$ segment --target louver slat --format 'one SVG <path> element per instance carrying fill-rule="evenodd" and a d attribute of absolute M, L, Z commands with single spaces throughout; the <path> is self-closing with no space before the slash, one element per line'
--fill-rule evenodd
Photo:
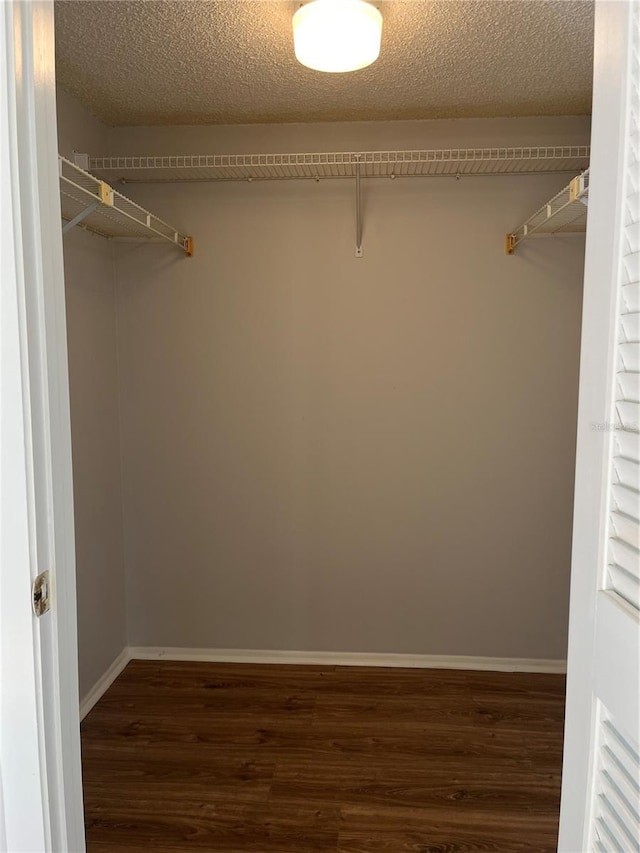
<path fill-rule="evenodd" d="M 637 282 L 640 277 L 640 252 L 632 252 L 623 257 L 623 284 L 625 284 Z"/>
<path fill-rule="evenodd" d="M 640 549 L 640 523 L 638 519 L 614 511 L 611 514 L 612 525 L 618 539 L 628 543 L 637 549 Z"/>
<path fill-rule="evenodd" d="M 638 402 L 640 397 L 640 378 L 637 373 L 619 372 L 616 377 L 620 393 L 620 398 L 629 401 Z"/>
<path fill-rule="evenodd" d="M 640 493 L 637 488 L 640 483 L 640 466 L 637 460 L 617 456 L 613 461 L 612 505 L 610 515 L 610 535 L 608 553 L 607 585 L 633 606 L 640 610 Z M 631 434 L 619 430 L 617 434 L 619 448 L 621 443 L 619 439 L 623 436 L 622 445 Z M 628 449 L 632 449 L 632 444 L 628 442 Z"/>
<path fill-rule="evenodd" d="M 640 311 L 640 283 L 634 283 L 623 286 L 622 293 L 623 304 L 628 312 Z M 636 225 L 633 231 L 640 231 Z"/>
<path fill-rule="evenodd" d="M 621 315 L 621 324 L 626 342 L 636 342 L 640 341 L 640 312 L 635 311 L 627 313 Z"/>
<path fill-rule="evenodd" d="M 638 432 L 640 421 L 640 403 L 628 400 L 620 400 L 616 402 L 616 410 L 621 424 L 623 428 L 631 432 Z"/>
<path fill-rule="evenodd" d="M 623 485 L 619 484 L 615 484 L 612 488 L 612 492 L 616 506 L 620 511 L 633 518 L 637 515 L 639 497 L 638 492 Z"/>
<path fill-rule="evenodd" d="M 640 467 L 637 460 L 620 457 L 615 457 L 613 461 L 613 467 L 616 480 L 614 484 L 621 484 L 633 490 L 638 494 L 638 487 L 640 484 Z M 635 512 L 627 513 L 637 517 L 638 513 L 638 504 L 636 503 Z"/>
<path fill-rule="evenodd" d="M 640 461 L 640 434 L 633 432 L 629 432 L 622 430 L 617 430 L 615 436 L 617 448 L 613 454 L 617 457 L 623 457 L 629 460 Z"/>
<path fill-rule="evenodd" d="M 600 730 L 600 744 L 598 762 L 596 810 L 594 829 L 593 850 L 598 851 L 630 853 L 640 853 L 640 762 L 637 746 L 621 733 L 611 719 L 603 719 Z"/>
<path fill-rule="evenodd" d="M 610 586 L 626 601 L 637 609 L 640 609 L 640 580 L 630 572 L 623 568 L 611 563 L 608 567 L 608 578 Z"/>
<path fill-rule="evenodd" d="M 619 353 L 625 370 L 638 372 L 640 369 L 640 346 L 635 342 L 625 342 L 618 345 Z"/>
<path fill-rule="evenodd" d="M 610 551 L 613 564 L 614 564 L 624 569 L 631 574 L 639 574 L 638 569 L 638 550 L 621 540 L 614 538 L 610 540 Z"/>

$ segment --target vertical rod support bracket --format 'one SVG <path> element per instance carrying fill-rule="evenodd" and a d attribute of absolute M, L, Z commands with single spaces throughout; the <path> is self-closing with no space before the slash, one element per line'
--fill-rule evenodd
<path fill-rule="evenodd" d="M 355 170 L 356 176 L 356 238 L 355 257 L 359 258 L 363 257 L 362 242 L 362 226 L 361 203 L 361 166 L 360 162 L 356 162 Z"/>

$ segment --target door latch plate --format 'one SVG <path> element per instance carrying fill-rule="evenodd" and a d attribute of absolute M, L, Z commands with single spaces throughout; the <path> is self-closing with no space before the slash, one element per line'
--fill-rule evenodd
<path fill-rule="evenodd" d="M 32 591 L 32 603 L 34 612 L 37 617 L 44 615 L 50 608 L 50 578 L 49 571 L 45 571 L 37 576 L 33 582 Z"/>

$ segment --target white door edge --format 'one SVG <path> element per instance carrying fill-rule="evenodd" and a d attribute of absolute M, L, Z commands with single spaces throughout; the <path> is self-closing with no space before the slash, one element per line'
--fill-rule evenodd
<path fill-rule="evenodd" d="M 2 218 L 2 389 L 0 398 L 2 425 L 2 480 L 1 505 L 2 541 L 0 625 L 2 697 L 0 701 L 0 766 L 3 846 L 12 853 L 49 851 L 79 853 L 85 850 L 80 761 L 75 584 L 75 559 L 65 307 L 57 155 L 53 5 L 49 0 L 28 3 L 6 0 L 0 6 L 0 102 Z M 44 569 L 52 573 L 52 609 L 36 621 L 31 608 L 31 581 Z"/>
<path fill-rule="evenodd" d="M 608 724 L 638 741 L 638 621 L 633 608 L 609 588 L 610 543 L 616 539 L 610 523 L 614 477 L 614 448 L 623 432 L 629 438 L 634 431 L 618 422 L 615 400 L 618 393 L 617 373 L 633 368 L 622 367 L 620 341 L 631 347 L 636 343 L 621 336 L 622 313 L 622 290 L 630 199 L 629 179 L 632 141 L 631 117 L 637 108 L 632 79 L 638 57 L 632 41 L 637 37 L 638 0 L 597 0 L 595 12 L 594 84 L 588 221 L 586 247 L 575 490 L 565 736 L 559 840 L 559 853 L 585 853 L 601 843 L 597 836 L 606 820 L 607 796 L 600 772 L 603 741 Z M 616 454 L 627 460 L 627 451 Z"/>

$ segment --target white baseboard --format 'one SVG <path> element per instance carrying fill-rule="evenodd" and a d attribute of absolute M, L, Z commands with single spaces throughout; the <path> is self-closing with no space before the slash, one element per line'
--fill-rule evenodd
<path fill-rule="evenodd" d="M 465 656 L 450 656 L 380 653 L 320 652 L 265 650 L 211 649 L 168 647 L 129 647 L 130 658 L 140 660 L 160 660 L 276 664 L 321 665 L 332 666 L 363 666 L 421 668 L 444 668 L 449 669 L 541 673 L 566 673 L 566 660 L 508 658 Z"/>
<path fill-rule="evenodd" d="M 84 718 L 104 694 L 128 664 L 132 658 L 130 647 L 125 647 L 102 676 L 80 702 L 80 721 Z"/>
<path fill-rule="evenodd" d="M 118 656 L 80 703 L 80 720 L 84 718 L 109 688 L 131 660 L 161 660 L 271 664 L 414 668 L 429 668 L 510 672 L 547 673 L 561 674 L 566 672 L 566 660 L 463 656 L 448 656 L 386 653 L 320 652 L 269 650 L 207 649 L 172 647 L 126 647 Z"/>

